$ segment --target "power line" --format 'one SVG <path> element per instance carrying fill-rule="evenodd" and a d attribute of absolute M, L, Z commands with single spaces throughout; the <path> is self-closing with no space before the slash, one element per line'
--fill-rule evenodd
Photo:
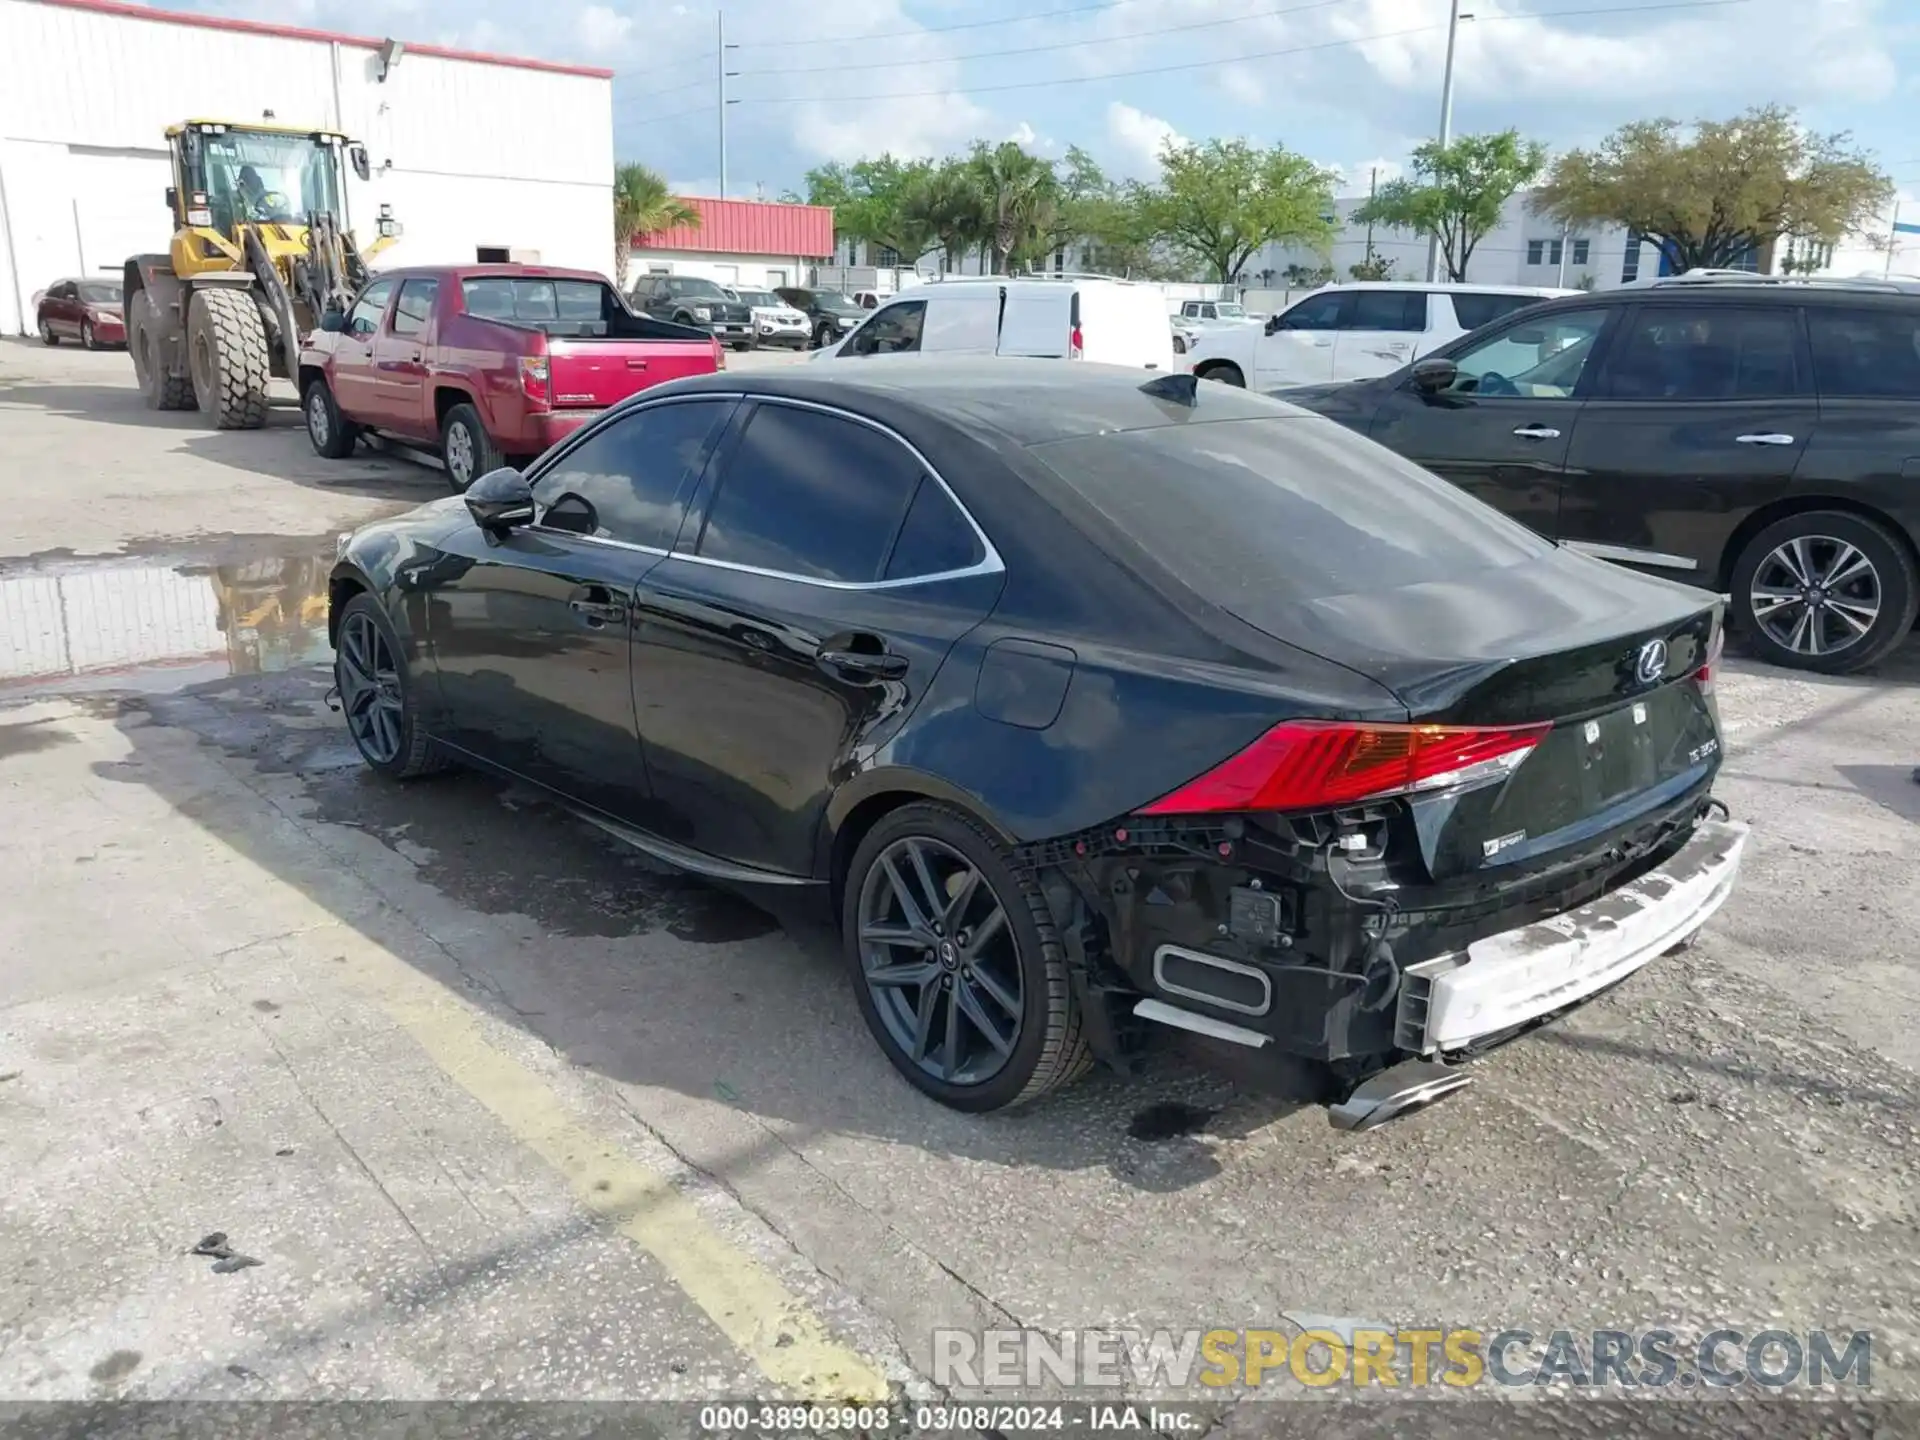
<path fill-rule="evenodd" d="M 914 60 L 893 59 L 853 64 L 738 71 L 743 76 L 827 73 L 842 73 L 853 70 L 897 69 L 907 65 L 958 62 L 988 58 L 1034 54 L 1169 35 L 1295 14 L 1339 4 L 1345 0 L 1312 0 L 1308 3 L 1270 10 L 1119 35 L 1103 36 L 1031 46 L 1001 49 Z"/>
<path fill-rule="evenodd" d="M 635 119 L 627 119 L 624 123 L 629 126 L 644 126 L 699 115 L 707 115 L 715 108 L 710 102 L 709 104 L 660 115 L 642 117 Z"/>
<path fill-rule="evenodd" d="M 760 97 L 741 97 L 742 104 L 801 104 L 829 100 L 843 103 L 896 98 L 917 98 L 1009 92 L 1159 75 L 1218 67 L 1225 64 L 1268 59 L 1358 45 L 1445 29 L 1445 24 L 1432 24 L 1367 35 L 1227 57 L 1086 76 L 1054 76 L 1044 80 L 983 85 L 950 85 L 936 89 L 850 94 Z M 1474 23 L 1486 24 L 1517 20 L 1548 20 L 1571 17 L 1616 15 L 1737 6 L 1751 0 L 1667 0 L 1663 3 L 1632 6 L 1613 6 L 1492 16 Z"/>

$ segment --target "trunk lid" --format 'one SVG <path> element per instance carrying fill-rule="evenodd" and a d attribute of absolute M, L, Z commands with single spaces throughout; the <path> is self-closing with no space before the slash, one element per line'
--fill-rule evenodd
<path fill-rule="evenodd" d="M 687 376 L 713 373 L 717 369 L 712 339 L 665 340 L 608 338 L 584 340 L 551 338 L 547 341 L 551 403 L 555 410 L 607 408 L 653 385 Z"/>

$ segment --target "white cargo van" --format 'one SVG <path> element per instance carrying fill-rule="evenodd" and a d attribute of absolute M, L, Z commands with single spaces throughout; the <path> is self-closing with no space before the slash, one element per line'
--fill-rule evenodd
<path fill-rule="evenodd" d="M 1153 286 L 1106 277 L 1069 275 L 1044 277 L 956 277 L 929 281 L 885 302 L 837 344 L 814 353 L 814 360 L 839 360 L 877 354 L 911 353 L 1062 358 L 1165 371 L 1173 369 L 1172 330 L 1164 299 Z"/>

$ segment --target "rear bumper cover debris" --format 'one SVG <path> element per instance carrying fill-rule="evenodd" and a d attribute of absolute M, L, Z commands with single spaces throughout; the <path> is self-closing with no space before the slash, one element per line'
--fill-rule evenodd
<path fill-rule="evenodd" d="M 1396 1021 L 1396 1044 L 1418 1056 L 1449 1052 L 1570 1007 L 1622 979 L 1689 938 L 1718 910 L 1732 891 L 1750 831 L 1746 824 L 1711 820 L 1698 826 L 1685 844 L 1660 866 L 1572 911 L 1473 942 L 1464 950 L 1409 966 L 1404 973 Z"/>

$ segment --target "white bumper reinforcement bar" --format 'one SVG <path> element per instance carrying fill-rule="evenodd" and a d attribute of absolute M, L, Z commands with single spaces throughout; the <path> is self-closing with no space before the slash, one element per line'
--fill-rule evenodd
<path fill-rule="evenodd" d="M 1396 1044 L 1420 1056 L 1450 1051 L 1565 1008 L 1624 978 L 1690 937 L 1716 912 L 1733 888 L 1750 829 L 1744 823 L 1714 821 L 1700 824 L 1680 850 L 1659 867 L 1575 910 L 1471 943 L 1466 949 L 1406 968 L 1398 1003 Z"/>

